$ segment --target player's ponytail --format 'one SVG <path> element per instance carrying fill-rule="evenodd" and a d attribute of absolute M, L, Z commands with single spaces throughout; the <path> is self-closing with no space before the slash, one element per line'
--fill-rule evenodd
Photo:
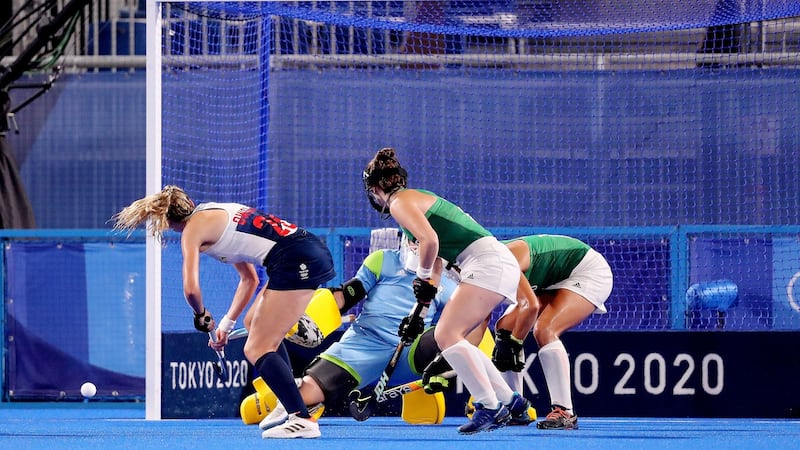
<path fill-rule="evenodd" d="M 180 222 L 186 219 L 194 209 L 194 203 L 183 190 L 176 186 L 168 185 L 159 192 L 135 201 L 112 217 L 115 223 L 113 229 L 131 232 L 141 224 L 150 219 L 149 232 L 160 242 L 164 233 L 169 227 L 171 222 Z"/>

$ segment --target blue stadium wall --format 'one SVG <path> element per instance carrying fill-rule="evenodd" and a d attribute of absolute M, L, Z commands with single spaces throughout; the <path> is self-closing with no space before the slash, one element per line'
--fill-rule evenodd
<path fill-rule="evenodd" d="M 641 311 L 625 331 L 573 333 L 573 363 L 586 373 L 576 399 L 585 415 L 749 415 L 763 409 L 762 398 L 780 399 L 774 415 L 796 416 L 800 402 L 783 383 L 800 375 L 800 361 L 778 350 L 798 340 L 798 313 L 778 299 L 797 269 L 786 265 L 786 255 L 800 253 L 796 238 L 756 239 L 746 245 L 723 238 L 695 241 L 685 259 L 725 256 L 724 263 L 678 278 L 685 283 L 743 274 L 734 281 L 743 288 L 741 301 L 728 312 L 725 328 L 737 333 L 719 333 L 713 315 L 695 323 L 668 311 L 678 297 L 669 270 L 674 253 L 661 247 L 662 239 L 645 237 L 630 244 L 650 256 L 640 263 L 663 268 L 664 278 L 655 281 L 651 291 L 663 302 L 657 311 Z M 18 379 L 5 378 L 5 399 L 79 399 L 77 390 L 85 377 L 99 378 L 101 398 L 137 399 L 143 395 L 143 291 L 132 289 L 131 280 L 143 272 L 142 246 L 53 242 L 5 247 L 6 322 L 3 334 L 15 336 L 15 348 L 6 347 L 5 375 L 14 370 Z M 16 115 L 22 132 L 9 135 L 41 229 L 108 229 L 111 215 L 145 192 L 145 84 L 144 73 L 105 73 L 63 77 L 51 92 Z M 314 198 L 320 210 L 345 205 L 360 205 L 339 224 L 305 221 L 313 228 L 383 226 L 365 204 L 358 174 L 375 149 L 385 143 L 385 132 L 415 137 L 414 148 L 423 149 L 447 135 L 438 127 L 410 130 L 381 114 L 367 126 L 357 121 L 336 140 L 310 132 L 316 148 L 301 148 L 293 158 L 319 158 L 319 148 L 341 150 L 343 158 L 315 162 L 337 164 L 353 176 L 316 180 L 338 188 Z M 696 119 L 712 124 L 722 116 L 757 117 L 763 104 L 798 97 L 795 71 L 753 70 L 733 76 L 721 91 L 688 75 L 663 92 L 663 114 L 680 112 L 689 91 L 693 100 L 707 105 Z M 563 136 L 562 124 L 536 122 L 531 107 L 564 111 L 564 117 L 584 117 L 586 108 L 606 108 L 617 111 L 630 100 L 624 97 L 605 98 L 599 107 L 596 93 L 603 90 L 624 91 L 633 79 L 637 90 L 662 89 L 656 73 L 632 73 L 603 77 L 579 73 L 569 74 L 572 95 L 521 102 L 508 99 L 504 113 L 514 115 L 543 136 Z M 788 108 L 769 112 L 776 123 L 785 124 L 773 138 L 782 145 L 769 157 L 771 170 L 765 177 L 766 189 L 786 196 L 775 201 L 790 207 L 764 210 L 747 204 L 736 210 L 736 224 L 799 224 L 800 208 L 794 208 L 800 188 L 796 152 L 800 138 L 800 118 Z M 551 199 L 536 205 L 536 224 L 531 224 L 530 202 L 510 208 L 506 202 L 474 201 L 439 179 L 414 181 L 464 203 L 489 226 L 547 226 L 574 224 L 576 219 Z M 710 207 L 676 211 L 640 195 L 637 209 L 660 208 L 651 217 L 669 223 L 719 223 L 715 201 L 726 188 L 720 182 L 705 184 L 689 180 Z M 341 104 L 344 74 L 306 74 L 304 78 L 294 73 L 283 79 L 276 75 L 272 88 L 299 90 L 325 104 Z M 300 179 L 274 184 L 269 196 L 276 210 L 289 217 L 303 214 L 293 200 L 303 189 Z M 735 136 L 700 136 L 713 156 L 716 142 L 758 142 L 764 130 L 743 121 Z M 529 160 L 551 169 L 540 182 L 572 182 L 571 171 L 593 167 L 587 159 L 561 169 L 546 160 Z M 618 207 L 594 209 L 585 198 L 578 206 L 595 225 L 617 224 L 620 220 Z M 619 275 L 613 300 L 622 306 L 636 284 L 637 262 L 625 261 L 632 273 Z M 666 149 L 686 148 L 684 129 L 666 122 L 656 135 Z M 572 145 L 607 159 L 614 151 L 578 134 L 564 136 Z M 756 366 L 776 383 L 754 387 L 743 378 Z M 533 74 L 531 95 L 548 90 L 554 74 Z M 525 136 L 492 135 L 493 129 L 482 129 L 481 140 L 496 145 Z M 209 362 L 207 351 L 200 344 L 199 351 L 175 356 L 182 362 Z M 276 123 L 290 116 L 291 105 L 274 104 L 271 113 Z M 547 395 L 535 372 L 531 376 L 538 389 L 536 405 L 543 413 Z M 371 148 L 350 148 L 347 136 L 365 135 Z M 627 218 L 628 231 L 654 225 L 640 216 Z M 760 163 L 756 157 L 728 174 L 757 171 Z M 392 105 L 398 116 L 414 114 L 413 103 Z M 721 111 L 714 105 L 729 104 L 729 97 L 738 95 L 736 112 Z M 619 118 L 617 133 L 623 137 L 636 122 Z M 451 136 L 447 146 L 470 146 L 474 139 Z M 767 320 L 748 314 L 747 310 L 779 310 Z M 217 417 L 236 413 L 228 406 L 212 405 Z M 68 322 L 82 325 L 70 328 L 71 341 L 57 333 Z M 66 308 L 66 316 L 49 311 L 53 301 Z M 533 142 L 532 152 L 551 147 L 553 142 Z M 290 139 L 278 130 L 270 137 L 286 144 Z M 725 388 L 719 393 L 719 367 L 724 367 Z M 590 390 L 593 373 L 603 377 L 595 391 Z M 320 85 L 319 75 L 340 88 L 330 89 Z M 758 348 L 756 361 L 740 348 Z M 437 98 L 446 105 L 450 98 L 443 90 Z M 514 163 L 500 159 L 483 162 L 500 165 Z M 697 395 L 684 394 L 689 387 L 701 390 Z M 592 127 L 587 122 L 571 124 L 576 128 Z M 480 91 L 470 93 L 479 104 Z M 631 119 L 643 113 L 632 108 Z M 653 376 L 667 370 L 661 381 Z M 675 331 L 640 333 L 652 329 Z M 602 248 L 603 238 L 592 243 Z M 198 393 L 189 389 L 174 394 Z M 588 188 L 589 179 L 576 192 Z M 745 263 L 749 270 L 736 270 Z"/>
<path fill-rule="evenodd" d="M 308 98 L 305 103 L 274 101 L 270 105 L 270 147 L 293 150 L 270 156 L 268 208 L 294 221 L 313 227 L 381 226 L 364 200 L 359 173 L 376 149 L 402 141 L 404 161 L 411 165 L 424 164 L 437 168 L 426 179 L 421 170 L 414 170 L 413 185 L 423 186 L 456 201 L 487 226 L 651 226 L 685 224 L 757 224 L 788 225 L 800 223 L 798 160 L 796 150 L 800 144 L 800 118 L 790 100 L 800 98 L 797 71 L 744 69 L 739 71 L 677 73 L 665 86 L 658 72 L 564 73 L 525 72 L 526 96 L 497 94 L 509 80 L 501 81 L 492 101 L 499 113 L 515 118 L 514 133 L 470 126 L 477 121 L 457 118 L 466 103 L 479 112 L 484 91 L 478 88 L 455 96 L 443 86 L 459 81 L 457 70 L 426 85 L 426 94 L 442 113 L 420 129 L 399 118 L 420 116 L 419 105 L 413 102 L 416 85 L 408 79 L 435 75 L 397 75 L 388 97 L 386 83 L 353 80 L 353 71 L 274 72 L 269 87 L 285 93 L 287 98 Z M 9 135 L 40 228 L 108 228 L 111 215 L 145 192 L 145 81 L 143 73 L 107 73 L 63 77 L 51 92 L 16 115 L 22 132 Z M 536 167 L 536 185 L 547 185 L 550 189 L 517 191 L 516 184 L 523 176 L 512 172 L 509 179 L 481 181 L 481 169 L 496 174 L 510 168 Z M 464 180 L 454 183 L 445 162 L 426 151 L 431 148 L 460 149 L 467 155 L 458 165 L 472 174 L 465 189 Z M 704 170 L 726 153 L 736 153 L 735 165 L 720 170 L 713 179 L 704 178 Z M 332 131 L 325 126 L 331 114 L 351 115 L 350 128 Z M 306 190 L 304 176 L 313 176 L 318 189 L 310 196 L 299 198 Z M 658 91 L 658 111 L 643 110 L 642 99 L 652 97 Z M 529 148 L 527 156 L 504 157 L 503 148 Z M 641 118 L 647 114 L 664 118 L 643 131 Z M 302 108 L 308 123 L 292 124 L 295 108 Z M 559 120 L 541 120 L 537 111 L 558 111 Z M 643 150 L 640 142 L 625 142 L 626 136 L 644 136 L 649 143 Z M 180 133 L 196 133 L 193 123 L 175 126 Z M 252 123 L 252 111 L 241 111 L 241 122 Z M 493 192 L 491 202 L 471 192 Z M 453 124 L 466 124 L 457 134 L 446 128 Z M 660 184 L 658 191 L 647 185 L 649 179 Z M 566 89 L 552 89 L 555 78 Z M 602 117 L 606 124 L 599 129 L 595 118 Z M 592 177 L 574 176 L 578 173 L 594 173 Z M 684 123 L 701 124 L 688 130 Z"/>
<path fill-rule="evenodd" d="M 594 317 L 564 336 L 573 368 L 573 390 L 583 416 L 800 417 L 800 392 L 793 387 L 800 370 L 800 358 L 783 350 L 800 343 L 800 316 L 795 299 L 786 300 L 785 289 L 800 273 L 774 263 L 783 259 L 772 254 L 800 256 L 797 240 L 767 239 L 768 232 L 751 247 L 713 239 L 696 242 L 689 258 L 713 260 L 727 273 L 690 273 L 693 279 L 711 279 L 731 275 L 742 288 L 737 302 L 724 311 L 698 309 L 681 302 L 684 290 L 672 296 L 670 274 L 684 253 L 654 252 L 651 245 L 633 246 L 629 253 L 607 253 L 619 280 L 607 304 L 609 314 Z M 7 401 L 53 400 L 80 401 L 79 386 L 89 379 L 98 386 L 98 399 L 109 401 L 141 401 L 144 397 L 145 334 L 144 245 L 139 234 L 130 242 L 102 231 L 83 230 L 0 232 L 3 239 L 4 316 L 5 358 L 3 362 L 3 398 Z M 240 398 L 251 391 L 252 369 L 241 354 L 242 340 L 233 342 L 228 352 L 232 376 L 218 381 L 211 365 L 215 357 L 205 345 L 206 336 L 191 330 L 191 321 L 178 276 L 163 278 L 163 334 L 162 397 L 165 417 L 236 417 Z M 211 311 L 225 311 L 236 281 L 230 267 L 205 257 L 200 269 L 206 304 Z M 340 278 L 354 272 L 355 263 L 366 257 L 368 229 L 350 230 L 340 237 L 317 230 L 337 250 Z M 540 411 L 546 411 L 548 398 L 533 339 L 526 339 L 528 365 L 525 372 L 526 394 Z M 650 310 L 641 309 L 636 274 L 651 271 L 665 274 L 649 288 L 665 297 Z M 314 355 L 306 349 L 289 346 L 297 374 Z M 180 251 L 177 245 L 167 245 L 161 258 L 165 267 L 180 267 Z M 466 395 L 463 391 L 448 394 L 448 414 L 458 415 Z M 638 264 L 636 256 L 663 253 L 664 261 L 654 266 L 654 258 Z M 380 414 L 397 414 L 399 405 L 387 402 Z M 771 383 L 752 383 L 752 367 Z M 329 414 L 346 413 L 342 405 L 331 405 Z M 763 398 L 771 398 L 771 408 L 762 408 Z M 208 283 L 228 277 L 231 283 Z M 658 233 L 640 238 L 658 240 Z"/>

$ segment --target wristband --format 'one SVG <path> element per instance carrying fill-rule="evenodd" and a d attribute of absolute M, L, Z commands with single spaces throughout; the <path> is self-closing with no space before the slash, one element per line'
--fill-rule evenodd
<path fill-rule="evenodd" d="M 231 320 L 226 314 L 220 321 L 218 325 L 218 329 L 227 333 L 230 333 L 233 329 L 235 327 L 236 321 L 232 320 Z"/>
<path fill-rule="evenodd" d="M 423 268 L 422 266 L 418 266 L 416 272 L 417 276 L 422 279 L 431 279 L 432 277 L 432 268 Z"/>
<path fill-rule="evenodd" d="M 514 342 L 520 345 L 521 345 L 525 342 L 521 339 L 519 339 L 509 333 L 509 338 Z M 222 319 L 225 320 L 225 318 Z"/>

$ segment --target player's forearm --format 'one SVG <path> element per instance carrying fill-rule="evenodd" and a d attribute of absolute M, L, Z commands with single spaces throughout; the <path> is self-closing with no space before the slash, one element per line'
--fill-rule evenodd
<path fill-rule="evenodd" d="M 203 304 L 202 295 L 200 290 L 188 289 L 184 288 L 184 296 L 188 305 L 193 310 L 194 314 L 201 314 L 205 309 Z"/>
<path fill-rule="evenodd" d="M 252 297 L 253 298 L 258 284 L 254 284 L 251 280 L 242 280 L 237 287 L 230 306 L 226 314 L 227 317 L 232 320 L 237 320 L 244 310 Z"/>

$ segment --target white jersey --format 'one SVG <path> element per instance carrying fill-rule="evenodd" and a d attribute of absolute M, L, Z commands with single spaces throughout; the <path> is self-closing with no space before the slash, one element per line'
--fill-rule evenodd
<path fill-rule="evenodd" d="M 299 230 L 297 226 L 269 215 L 264 215 L 253 208 L 245 205 L 234 203 L 202 203 L 196 207 L 193 213 L 206 210 L 219 209 L 226 211 L 229 218 L 227 226 L 217 241 L 202 252 L 225 263 L 247 262 L 259 266 L 264 265 L 267 256 L 281 238 L 292 234 Z"/>

